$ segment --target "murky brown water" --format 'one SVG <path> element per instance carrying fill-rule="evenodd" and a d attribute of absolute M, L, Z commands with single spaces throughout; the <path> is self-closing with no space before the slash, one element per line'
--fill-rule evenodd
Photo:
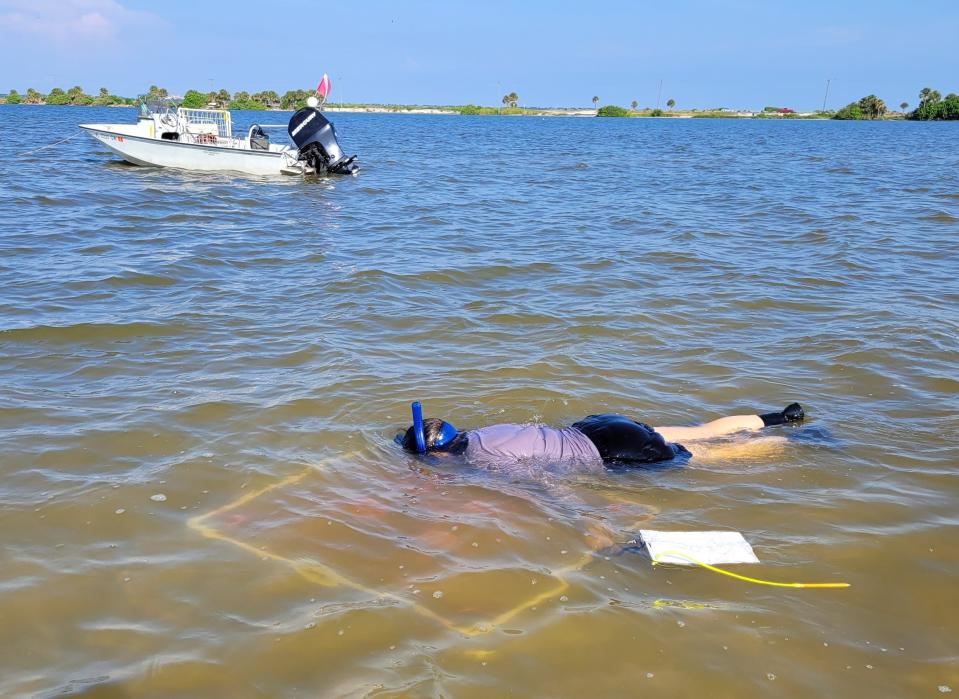
<path fill-rule="evenodd" d="M 25 137 L 0 143 L 0 527 L 0 695 L 111 697 L 863 696 L 928 698 L 959 689 L 958 544 L 959 131 L 951 125 L 504 119 L 342 115 L 336 121 L 343 145 L 364 160 L 359 178 L 319 183 L 193 175 L 120 166 L 85 139 L 20 159 L 13 154 L 83 121 L 132 118 L 125 110 L 0 107 L 0 123 Z M 597 410 L 629 413 L 655 424 L 684 423 L 804 402 L 811 418 L 780 447 L 745 458 L 694 459 L 688 466 L 630 473 L 506 475 L 414 460 L 391 443 L 413 399 L 464 428 L 506 421 L 566 424 Z M 792 590 L 749 585 L 699 569 L 657 566 L 636 552 L 595 551 L 602 531 L 625 543 L 638 528 L 741 530 L 763 563 L 738 572 L 779 581 L 848 581 L 848 590 Z"/>

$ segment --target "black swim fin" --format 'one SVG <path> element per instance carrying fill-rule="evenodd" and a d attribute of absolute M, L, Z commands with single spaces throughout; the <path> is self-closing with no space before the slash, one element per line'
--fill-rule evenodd
<path fill-rule="evenodd" d="M 803 420 L 805 416 L 804 411 L 801 405 L 794 402 L 779 412 L 763 414 L 759 415 L 765 426 L 769 426 L 780 425 L 792 422 L 799 422 Z"/>

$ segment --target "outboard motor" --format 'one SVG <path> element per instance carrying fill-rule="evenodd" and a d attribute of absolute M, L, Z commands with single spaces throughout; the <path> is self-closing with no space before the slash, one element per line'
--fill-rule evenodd
<path fill-rule="evenodd" d="M 354 162 L 356 155 L 346 158 L 338 143 L 333 125 L 319 110 L 308 106 L 297 111 L 290 120 L 288 127 L 289 134 L 299 150 L 301 159 L 306 161 L 318 173 L 351 174 L 358 169 Z"/>

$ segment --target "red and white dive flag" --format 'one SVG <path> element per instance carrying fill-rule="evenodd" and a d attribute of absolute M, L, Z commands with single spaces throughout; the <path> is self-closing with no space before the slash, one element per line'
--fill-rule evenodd
<path fill-rule="evenodd" d="M 315 91 L 325 100 L 328 96 L 331 89 L 331 82 L 328 75 L 325 72 Z"/>

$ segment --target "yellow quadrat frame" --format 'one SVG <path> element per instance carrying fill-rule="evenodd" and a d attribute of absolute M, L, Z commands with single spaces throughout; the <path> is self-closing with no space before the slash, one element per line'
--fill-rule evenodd
<path fill-rule="evenodd" d="M 188 520 L 187 527 L 207 538 L 229 543 L 262 559 L 267 559 L 286 564 L 296 573 L 308 581 L 325 587 L 345 587 L 364 592 L 378 599 L 393 600 L 434 621 L 451 630 L 468 637 L 483 635 L 504 624 L 523 612 L 552 597 L 562 594 L 571 586 L 564 576 L 582 569 L 594 558 L 588 552 L 571 564 L 550 573 L 557 582 L 556 586 L 526 599 L 492 619 L 469 626 L 460 625 L 417 602 L 395 593 L 375 589 L 352 579 L 345 573 L 317 561 L 291 558 L 268 551 L 224 533 L 206 521 L 251 502 L 270 492 L 296 483 L 339 459 L 330 458 L 306 467 L 302 471 L 259 489 L 250 492 L 226 504 Z M 349 458 L 353 454 L 348 454 L 340 459 Z"/>

